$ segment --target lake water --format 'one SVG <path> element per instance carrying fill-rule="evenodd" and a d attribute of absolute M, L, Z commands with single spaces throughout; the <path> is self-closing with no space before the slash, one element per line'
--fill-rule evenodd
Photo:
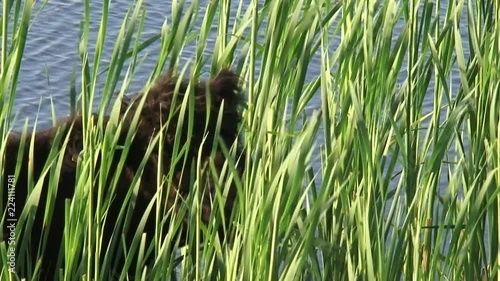
<path fill-rule="evenodd" d="M 28 117 L 29 128 L 33 126 L 35 119 L 38 115 L 38 128 L 45 128 L 51 126 L 51 100 L 54 105 L 57 117 L 67 116 L 70 112 L 68 95 L 73 71 L 75 71 L 77 79 L 77 90 L 80 65 L 78 50 L 80 24 L 83 18 L 84 8 L 84 1 L 73 1 L 61 0 L 49 2 L 40 10 L 40 1 L 37 2 L 27 40 L 21 71 L 14 111 L 20 113 L 14 123 L 14 127 L 18 130 Z M 109 12 L 107 40 L 103 54 L 103 62 L 101 67 L 105 67 L 109 61 L 117 33 L 132 1 L 118 0 L 111 2 Z M 165 20 L 170 21 L 170 14 L 171 8 L 170 1 L 146 1 L 147 14 L 142 37 L 146 39 L 159 33 Z M 160 43 L 156 42 L 140 55 L 149 54 L 138 67 L 131 86 L 128 92 L 136 92 L 141 90 L 155 65 Z M 92 33 L 90 46 L 94 43 L 99 25 L 101 6 L 101 1 L 91 1 L 92 19 L 91 29 Z M 181 65 L 190 62 L 194 57 L 195 45 L 187 46 L 182 55 Z M 310 67 L 308 73 L 309 80 L 318 75 L 320 58 L 318 53 Z M 433 106 L 432 84 L 429 95 L 424 104 L 424 112 L 430 112 Z M 310 101 L 308 111 L 320 108 L 320 95 Z M 212 28 L 208 46 L 212 45 L 216 37 L 216 29 Z M 453 84 L 460 85 L 458 72 L 456 69 L 452 76 Z M 466 59 L 469 55 L 468 40 L 463 40 Z M 462 26 L 467 26 L 465 12 L 462 18 Z M 338 45 L 340 38 L 331 47 L 332 53 Z M 199 25 L 204 14 L 200 12 L 197 21 Z M 463 29 L 463 39 L 467 38 L 466 28 Z M 205 55 L 210 56 L 211 51 L 208 47 Z M 319 135 L 318 143 L 322 143 L 323 137 Z M 444 16 L 446 8 L 443 4 L 442 12 Z M 406 78 L 402 72 L 401 83 Z M 201 1 L 203 7 L 209 1 Z M 316 169 L 320 166 L 319 162 L 315 162 Z"/>

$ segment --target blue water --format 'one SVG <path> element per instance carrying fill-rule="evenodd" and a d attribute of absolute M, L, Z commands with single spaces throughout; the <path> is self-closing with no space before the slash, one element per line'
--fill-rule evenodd
<path fill-rule="evenodd" d="M 25 52 L 23 58 L 14 111 L 18 114 L 13 124 L 15 129 L 19 129 L 27 119 L 30 129 L 38 117 L 37 130 L 51 126 L 53 121 L 51 115 L 51 102 L 54 106 L 56 115 L 59 118 L 70 115 L 69 96 L 70 83 L 74 70 L 77 78 L 77 93 L 80 86 L 78 82 L 81 68 L 78 50 L 80 27 L 84 11 L 84 5 L 82 0 L 60 0 L 50 1 L 40 10 L 42 1 L 37 1 L 26 43 Z M 107 36 L 101 66 L 102 70 L 108 64 L 116 40 L 116 36 L 124 18 L 133 1 L 117 0 L 110 3 Z M 171 23 L 171 1 L 146 1 L 144 5 L 147 11 L 142 38 L 144 40 L 160 32 L 161 28 L 165 21 Z M 142 63 L 138 66 L 128 92 L 133 93 L 141 90 L 156 64 L 160 44 L 157 42 L 141 53 Z M 102 6 L 101 1 L 91 1 L 91 30 L 90 47 L 94 44 L 99 25 Z M 181 55 L 181 67 L 185 64 L 193 61 L 196 47 L 194 43 L 187 45 Z M 309 81 L 319 74 L 320 58 L 319 54 L 314 57 L 309 69 L 307 77 Z M 467 30 L 466 13 L 462 13 L 463 43 L 466 59 L 469 55 L 469 48 L 467 39 Z M 212 27 L 205 55 L 210 57 L 216 36 L 216 21 Z M 428 96 L 424 103 L 424 113 L 430 112 L 433 107 L 433 82 L 431 82 Z M 320 108 L 320 97 L 318 94 L 308 105 L 307 112 Z M 452 74 L 451 79 L 454 85 L 460 85 L 457 69 Z M 205 13 L 202 8 L 196 20 L 198 28 Z M 331 53 L 337 48 L 340 38 L 336 38 L 331 47 Z M 319 145 L 324 141 L 320 131 L 318 141 Z M 315 168 L 320 167 L 319 158 L 314 164 Z M 443 4 L 442 11 L 443 19 L 446 8 Z M 401 83 L 405 78 L 405 73 L 401 73 Z M 203 0 L 202 7 L 209 1 Z M 232 8 L 236 11 L 236 3 Z M 97 87 L 103 87 L 102 83 Z M 91 47 L 90 53 L 94 52 Z M 453 91 L 457 91 L 457 87 Z"/>
<path fill-rule="evenodd" d="M 51 101 L 53 102 L 57 116 L 61 117 L 70 114 L 69 97 L 70 82 L 74 71 L 78 82 L 81 68 L 81 62 L 78 51 L 80 25 L 83 18 L 84 6 L 82 1 L 49 1 L 39 13 L 35 12 L 26 42 L 14 110 L 21 112 L 14 124 L 17 129 L 28 117 L 30 128 L 34 123 L 34 118 L 38 116 L 38 128 L 50 127 L 52 123 L 51 112 Z M 109 11 L 109 23 L 105 47 L 103 53 L 102 70 L 108 64 L 116 39 L 117 34 L 130 5 L 130 1 L 112 1 Z M 148 3 L 146 20 L 143 37 L 147 38 L 160 32 L 161 27 L 171 8 L 167 5 L 154 1 L 155 5 Z M 137 69 L 136 75 L 129 91 L 139 91 L 146 81 L 155 64 L 155 56 L 160 51 L 157 44 L 146 49 L 150 54 Z M 94 44 L 99 25 L 101 5 L 98 1 L 91 1 L 91 30 L 90 47 Z M 190 58 L 190 50 L 186 48 L 185 57 Z M 77 93 L 80 86 L 77 81 Z M 91 47 L 90 52 L 94 52 Z M 103 87 L 101 83 L 98 87 Z"/>

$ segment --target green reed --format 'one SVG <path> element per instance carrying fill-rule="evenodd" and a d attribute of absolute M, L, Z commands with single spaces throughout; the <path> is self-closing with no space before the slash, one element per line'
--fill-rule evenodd
<path fill-rule="evenodd" d="M 104 161 L 97 168 L 94 160 L 99 155 L 104 159 L 118 148 L 114 130 L 124 130 L 119 119 L 120 102 L 130 83 L 142 53 L 148 45 L 159 42 L 161 51 L 151 75 L 150 82 L 167 69 L 176 69 L 186 77 L 197 78 L 207 65 L 213 75 L 226 66 L 240 73 L 247 99 L 241 141 L 247 152 L 245 173 L 240 179 L 235 172 L 235 159 L 228 160 L 223 175 L 217 175 L 221 200 L 214 202 L 214 208 L 222 208 L 229 181 L 237 182 L 239 203 L 231 215 L 235 222 L 225 227 L 234 235 L 231 243 L 221 243 L 217 233 L 217 214 L 212 225 L 204 226 L 198 218 L 200 186 L 193 174 L 193 192 L 176 214 L 152 205 L 145 216 L 155 216 L 158 226 L 153 245 L 145 245 L 142 234 L 143 224 L 136 229 L 128 229 L 129 205 L 123 206 L 115 232 L 135 231 L 134 243 L 128 253 L 122 281 L 128 268 L 137 267 L 149 256 L 155 257 L 155 264 L 145 272 L 137 271 L 136 279 L 166 280 L 497 280 L 499 275 L 500 203 L 500 120 L 499 93 L 500 5 L 493 1 L 331 1 L 225 1 L 174 1 L 160 33 L 143 41 L 139 40 L 147 13 L 139 1 L 132 6 L 118 31 L 108 29 L 109 1 L 104 1 L 98 35 L 90 34 L 90 1 L 85 1 L 82 31 L 79 47 L 82 65 L 78 108 L 86 117 L 84 143 L 85 151 L 81 156 L 75 198 L 67 205 L 64 261 L 60 261 L 60 277 L 69 280 L 85 278 L 106 280 L 109 276 L 115 250 L 124 251 L 118 234 L 109 246 L 101 243 L 103 221 L 117 183 L 105 189 L 111 163 Z M 1 111 L 1 132 L 4 139 L 9 128 L 6 122 L 12 109 L 32 6 L 32 1 L 18 1 L 12 6 L 3 4 L 0 97 L 7 102 Z M 99 76 L 104 76 L 103 102 L 97 120 L 90 118 Z M 119 32 L 108 66 L 103 64 L 103 49 L 108 33 Z M 196 41 L 196 52 L 188 65 L 178 65 L 184 46 Z M 188 220 L 187 245 L 180 245 L 173 234 Z M 217 27 L 215 45 L 210 57 L 205 55 L 212 25 Z M 171 121 L 192 123 L 188 115 L 193 105 L 184 100 L 182 110 L 184 118 Z M 60 159 L 55 155 L 48 179 L 56 182 Z M 23 273 L 36 270 L 28 257 L 21 255 Z M 23 210 L 26 232 L 31 225 L 34 213 Z M 102 117 L 109 108 L 112 128 L 104 128 Z M 130 205 L 138 188 L 139 173 L 130 189 Z M 235 144 L 226 144 L 225 155 L 234 155 Z M 159 227 L 165 216 L 173 220 L 168 228 Z M 188 144 L 176 143 L 175 150 L 179 156 Z M 96 256 L 103 248 L 107 255 L 102 263 Z M 89 36 L 98 36 L 90 54 Z M 3 266 L 6 249 L 3 243 L 0 247 Z M 118 102 L 110 103 L 119 86 Z M 194 26 L 199 16 L 203 18 L 200 28 Z M 202 167 L 196 167 L 194 175 L 200 175 Z M 464 51 L 464 42 L 469 44 L 469 54 Z M 159 198 L 169 190 L 159 189 Z M 126 74 L 123 83 L 119 78 L 124 70 Z M 3 267 L 2 278 L 8 278 Z"/>

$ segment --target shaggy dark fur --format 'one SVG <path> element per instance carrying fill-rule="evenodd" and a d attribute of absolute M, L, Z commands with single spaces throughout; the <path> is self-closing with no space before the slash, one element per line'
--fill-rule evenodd
<path fill-rule="evenodd" d="M 138 113 L 137 129 L 133 138 L 121 172 L 111 206 L 108 211 L 104 232 L 104 243 L 109 243 L 121 207 L 134 178 L 140 169 L 140 165 L 153 138 L 162 132 L 162 155 L 158 154 L 159 140 L 148 158 L 139 183 L 139 189 L 130 223 L 129 231 L 126 235 L 129 243 L 147 207 L 156 193 L 158 185 L 169 192 L 163 199 L 167 208 L 178 209 L 178 194 L 184 197 L 190 192 L 193 176 L 190 172 L 195 165 L 200 164 L 208 172 L 211 158 L 216 170 L 220 172 L 226 160 L 218 145 L 218 139 L 229 148 L 237 139 L 240 116 L 241 98 L 238 77 L 229 70 L 223 70 L 211 81 L 196 84 L 193 92 L 188 93 L 188 82 L 177 83 L 177 79 L 168 74 L 160 78 L 146 95 L 142 110 L 140 106 L 143 95 L 139 95 L 127 103 L 128 111 L 120 113 L 125 128 L 118 132 L 118 145 L 124 145 L 135 114 Z M 16 216 L 19 217 L 29 193 L 28 188 L 44 175 L 45 179 L 33 227 L 30 232 L 34 258 L 43 232 L 48 232 L 47 246 L 41 256 L 42 280 L 53 280 L 64 229 L 65 200 L 73 197 L 76 183 L 77 160 L 81 155 L 83 147 L 83 121 L 81 115 L 63 121 L 60 125 L 26 137 L 24 149 L 20 152 L 22 161 L 15 191 Z M 6 205 L 8 176 L 15 173 L 16 161 L 23 137 L 19 134 L 13 133 L 8 136 L 5 151 L 3 178 L 2 206 Z M 212 203 L 216 191 L 211 177 L 206 171 L 199 180 L 204 190 L 201 209 L 202 221 L 208 222 L 212 211 Z M 45 173 L 47 165 L 57 162 L 58 152 L 67 136 L 68 141 L 64 151 L 57 187 L 48 188 L 49 173 Z M 43 217 L 49 190 L 56 193 L 50 227 L 43 226 Z M 186 109 L 181 129 L 177 135 L 181 103 L 186 94 L 194 103 L 194 109 L 191 113 Z M 113 152 L 101 154 L 97 167 L 102 157 L 112 157 L 110 172 L 117 171 L 120 158 L 124 152 L 118 149 Z M 232 210 L 236 195 L 235 186 L 231 186 L 225 205 L 225 219 L 229 218 Z M 181 159 L 172 159 L 175 138 L 179 140 L 180 148 L 189 141 L 189 148 Z M 149 244 L 154 233 L 155 225 L 154 215 L 150 214 L 144 230 L 147 234 Z M 245 159 L 232 159 L 238 162 L 237 169 L 241 176 Z M 220 110 L 222 115 L 219 131 L 220 139 L 216 133 Z M 9 235 L 5 228 L 9 223 L 4 221 L 4 241 Z M 28 171 L 33 168 L 34 178 L 28 179 Z M 33 150 L 30 155 L 30 142 L 34 137 Z M 192 131 L 189 133 L 188 120 L 192 120 Z M 196 162 L 200 153 L 201 163 Z M 109 175 L 106 186 L 111 184 Z M 106 117 L 105 126 L 110 121 Z M 158 177 L 159 169 L 163 175 Z M 115 126 L 106 129 L 116 129 Z"/>

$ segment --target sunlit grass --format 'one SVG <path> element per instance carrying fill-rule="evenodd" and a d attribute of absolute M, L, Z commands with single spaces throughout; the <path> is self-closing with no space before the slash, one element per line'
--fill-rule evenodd
<path fill-rule="evenodd" d="M 115 250 L 123 251 L 120 238 L 115 236 L 112 245 L 101 245 L 102 221 L 114 187 L 103 189 L 110 166 L 95 167 L 95 158 L 117 148 L 113 132 L 104 130 L 102 117 L 111 111 L 111 122 L 120 130 L 119 101 L 129 86 L 140 54 L 150 44 L 161 44 L 156 66 L 151 71 L 150 82 L 167 69 L 174 69 L 192 78 L 199 77 L 207 66 L 212 74 L 225 67 L 231 67 L 241 75 L 247 100 L 242 127 L 242 143 L 246 150 L 246 170 L 242 178 L 235 176 L 235 161 L 229 161 L 219 182 L 222 194 L 231 178 L 237 183 L 239 203 L 233 213 L 234 223 L 226 227 L 235 234 L 230 243 L 219 243 L 215 225 L 203 226 L 197 216 L 198 182 L 194 184 L 192 195 L 177 214 L 153 207 L 147 215 L 156 217 L 159 226 L 165 216 L 175 217 L 169 229 L 159 227 L 151 247 L 142 243 L 142 225 L 134 229 L 136 236 L 121 277 L 125 278 L 126 268 L 142 266 L 132 263 L 152 255 L 156 261 L 146 277 L 152 280 L 356 280 L 495 280 L 499 279 L 500 187 L 500 47 L 499 4 L 494 1 L 349 1 L 283 1 L 266 2 L 224 1 L 174 1 L 159 35 L 139 40 L 147 13 L 139 2 L 134 4 L 119 30 L 109 30 L 107 23 L 109 1 L 103 2 L 99 34 L 90 34 L 90 5 L 86 0 L 79 49 L 82 64 L 78 108 L 86 117 L 85 153 L 80 156 L 77 195 L 68 203 L 62 276 L 68 280 L 80 279 L 83 271 L 89 278 L 105 280 L 109 276 Z M 31 1 L 14 1 L 15 7 L 3 4 L 0 97 L 2 140 L 6 136 L 15 94 L 32 7 Z M 105 76 L 99 119 L 90 119 L 100 74 Z M 104 45 L 108 34 L 117 32 L 118 36 L 108 66 L 102 63 Z M 189 219 L 187 246 L 180 248 L 174 234 L 186 215 Z M 178 65 L 184 46 L 196 42 L 196 52 L 189 65 Z M 36 270 L 22 254 L 18 266 L 23 274 Z M 211 26 L 217 27 L 214 49 L 206 56 Z M 116 228 L 127 227 L 128 206 L 124 206 Z M 6 244 L 1 244 L 2 278 L 6 279 Z M 55 163 L 49 171 L 51 180 L 57 181 L 57 158 L 54 154 Z M 102 263 L 95 256 L 104 248 L 108 254 Z M 99 176 L 94 189 L 87 188 L 99 170 Z M 195 28 L 196 17 L 203 17 L 202 26 Z M 97 36 L 95 46 L 89 46 L 90 36 Z M 26 211 L 26 232 L 32 222 Z M 317 76 L 307 75 L 312 68 L 320 71 Z M 177 143 L 176 150 L 180 154 L 185 144 Z M 468 42 L 470 55 L 464 52 L 464 42 Z M 184 102 L 183 109 L 188 115 L 190 105 Z M 305 110 L 309 106 L 319 107 L 312 113 Z M 466 25 L 460 22 L 462 15 L 467 17 Z M 118 103 L 110 102 L 118 92 Z M 319 169 L 313 169 L 313 163 L 319 163 Z M 467 29 L 467 38 L 460 34 Z M 130 195 L 137 191 L 132 185 Z"/>

